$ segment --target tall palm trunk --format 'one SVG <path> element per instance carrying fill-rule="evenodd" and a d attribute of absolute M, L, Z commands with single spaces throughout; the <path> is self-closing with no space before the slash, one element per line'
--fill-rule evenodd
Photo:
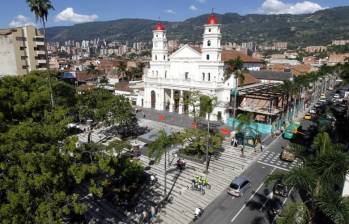
<path fill-rule="evenodd" d="M 205 172 L 206 174 L 208 173 L 209 159 L 208 161 L 209 156 L 208 155 L 209 151 L 209 147 L 210 133 L 210 113 L 208 113 L 207 129 L 208 132 L 207 135 L 208 133 L 207 137 L 207 141 L 206 156 L 206 163 Z"/>
<path fill-rule="evenodd" d="M 46 63 L 48 75 L 48 81 L 50 92 L 51 108 L 52 110 L 54 107 L 53 91 L 52 88 L 51 77 L 49 64 L 48 51 L 47 45 L 46 30 L 46 24 L 44 19 L 42 17 L 42 21 L 44 33 L 44 45 L 45 51 Z"/>

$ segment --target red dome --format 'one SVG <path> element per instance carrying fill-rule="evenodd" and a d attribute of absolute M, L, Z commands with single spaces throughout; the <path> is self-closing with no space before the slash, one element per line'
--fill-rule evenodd
<path fill-rule="evenodd" d="M 209 16 L 208 20 L 208 24 L 213 25 L 214 25 L 218 24 L 218 21 L 214 14 L 213 13 Z"/>
<path fill-rule="evenodd" d="M 155 26 L 155 30 L 157 30 L 161 31 L 165 30 L 165 26 L 160 22 L 158 22 Z"/>

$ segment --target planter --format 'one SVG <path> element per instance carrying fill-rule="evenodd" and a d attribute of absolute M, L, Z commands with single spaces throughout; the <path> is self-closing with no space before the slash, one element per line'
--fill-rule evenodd
<path fill-rule="evenodd" d="M 180 151 L 179 150 L 178 155 L 179 157 L 184 159 L 185 160 L 189 160 L 194 162 L 203 164 L 206 160 L 206 158 L 207 157 L 203 156 L 200 158 L 199 158 L 196 156 L 187 155 Z"/>

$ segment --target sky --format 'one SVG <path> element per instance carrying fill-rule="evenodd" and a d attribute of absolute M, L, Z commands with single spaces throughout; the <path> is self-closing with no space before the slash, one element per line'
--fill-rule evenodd
<path fill-rule="evenodd" d="M 234 12 L 243 15 L 252 13 L 269 14 L 282 14 L 287 13 L 294 14 L 311 13 L 322 9 L 340 6 L 349 5 L 349 0 L 51 0 L 56 10 L 49 12 L 48 22 L 48 26 L 63 26 L 86 22 L 111 20 L 123 18 L 130 18 L 159 19 L 169 21 L 180 21 L 206 13 L 210 13 L 213 7 L 215 13 L 221 13 Z M 3 5 L 3 9 L 0 15 L 0 28 L 21 26 L 31 24 L 36 24 L 35 18 L 28 8 L 25 0 L 13 0 Z"/>

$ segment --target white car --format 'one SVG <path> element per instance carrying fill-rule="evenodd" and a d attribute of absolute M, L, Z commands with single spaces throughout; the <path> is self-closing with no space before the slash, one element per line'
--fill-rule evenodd
<path fill-rule="evenodd" d="M 338 94 L 336 94 L 332 97 L 337 99 L 340 98 L 340 95 Z"/>
<path fill-rule="evenodd" d="M 311 114 L 316 114 L 316 110 L 314 109 L 310 109 L 309 112 Z"/>

